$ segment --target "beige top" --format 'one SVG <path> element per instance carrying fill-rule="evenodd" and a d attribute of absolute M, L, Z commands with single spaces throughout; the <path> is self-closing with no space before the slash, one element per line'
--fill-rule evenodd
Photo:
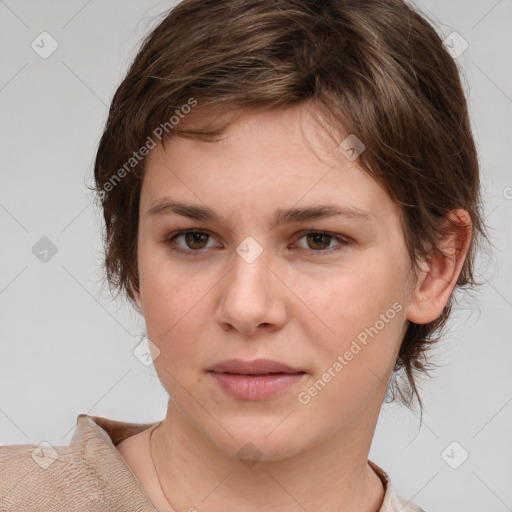
<path fill-rule="evenodd" d="M 141 424 L 124 422 L 80 413 L 77 418 L 77 425 L 69 446 L 52 447 L 48 443 L 0 446 L 0 511 L 5 512 L 34 512 L 38 511 L 67 512 L 158 512 L 145 493 L 141 485 L 118 451 L 116 445 L 125 439 L 157 424 Z M 383 482 L 386 492 L 380 512 L 423 512 L 419 508 L 397 497 L 392 488 L 388 476 L 375 464 L 369 462 Z"/>

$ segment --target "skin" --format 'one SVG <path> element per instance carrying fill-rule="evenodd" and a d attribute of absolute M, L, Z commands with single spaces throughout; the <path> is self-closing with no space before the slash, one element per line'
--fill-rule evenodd
<path fill-rule="evenodd" d="M 158 510 L 224 510 L 292 512 L 297 510 L 370 512 L 379 510 L 384 494 L 383 484 L 366 461 L 385 392 L 408 321 L 426 324 L 439 316 L 454 287 L 469 244 L 470 223 L 466 212 L 458 209 L 449 215 L 462 226 L 442 243 L 446 254 L 422 262 L 419 274 L 414 276 L 400 223 L 400 211 L 385 191 L 358 166 L 358 160 L 349 161 L 323 132 L 311 114 L 311 105 L 266 112 L 244 111 L 216 142 L 176 138 L 154 148 L 148 157 L 141 195 L 138 246 L 140 293 L 136 294 L 153 348 L 155 369 L 170 398 L 166 417 L 153 432 L 152 447 L 154 468 L 149 451 L 149 431 L 130 437 L 117 447 Z M 299 384 L 272 398 L 258 402 L 237 400 L 223 392 L 206 370 L 215 363 L 233 357 L 250 360 L 262 357 L 277 360 L 306 372 Z M 305 405 L 297 397 L 317 382 L 364 329 L 374 325 L 395 303 L 395 314 L 378 333 Z M 365 211 L 366 217 L 343 216 L 275 225 L 271 222 L 277 208 L 308 207 L 324 203 Z M 152 214 L 148 211 L 170 198 L 214 209 L 225 221 L 193 220 L 164 211 Z M 249 264 L 235 250 L 248 235 L 256 239 L 263 253 Z M 257 447 L 262 459 L 249 468 L 236 455 L 248 441 Z M 222 117 L 204 114 L 184 118 L 179 128 L 195 127 Z M 169 243 L 175 231 L 194 228 L 207 233 L 195 242 L 182 236 Z M 342 244 L 334 237 L 309 240 L 309 231 L 320 231 L 343 237 Z"/>

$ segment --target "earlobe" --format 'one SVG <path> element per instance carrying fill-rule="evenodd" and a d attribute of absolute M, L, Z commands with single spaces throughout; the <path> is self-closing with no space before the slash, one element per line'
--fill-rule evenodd
<path fill-rule="evenodd" d="M 420 264 L 421 268 L 408 310 L 407 319 L 415 324 L 425 324 L 436 320 L 441 314 L 456 284 L 468 251 L 471 239 L 471 220 L 467 211 L 460 209 L 450 211 L 446 218 L 446 225 L 448 232 L 444 239 L 438 244 L 440 251 L 431 254 L 429 258 Z"/>

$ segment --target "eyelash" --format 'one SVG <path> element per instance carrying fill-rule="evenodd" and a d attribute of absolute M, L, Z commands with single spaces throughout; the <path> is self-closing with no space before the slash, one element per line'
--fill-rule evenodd
<path fill-rule="evenodd" d="M 170 250 L 189 256 L 195 256 L 204 253 L 205 249 L 185 249 L 172 246 L 175 239 L 182 235 L 190 233 L 198 233 L 207 235 L 213 238 L 213 234 L 207 230 L 191 229 L 186 229 L 175 232 L 168 236 L 165 241 Z M 326 231 L 308 230 L 300 232 L 300 236 L 298 240 L 309 234 L 328 235 L 340 244 L 336 246 L 328 249 L 319 250 L 300 248 L 305 251 L 320 255 L 329 254 L 340 250 L 345 246 L 350 244 L 350 241 L 346 238 Z"/>

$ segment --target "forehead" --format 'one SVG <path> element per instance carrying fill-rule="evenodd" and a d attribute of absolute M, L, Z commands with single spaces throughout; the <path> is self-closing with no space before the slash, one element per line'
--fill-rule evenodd
<path fill-rule="evenodd" d="M 342 206 L 366 211 L 371 217 L 392 210 L 391 200 L 386 192 L 360 166 L 357 158 L 351 159 L 338 148 L 340 138 L 346 136 L 341 129 L 339 136 L 328 126 L 322 124 L 322 118 L 309 108 L 298 106 L 280 110 L 262 111 L 204 111 L 184 118 L 177 128 L 185 133 L 186 137 L 172 137 L 152 150 L 147 159 L 141 200 L 151 209 L 168 196 L 180 195 L 190 201 L 226 206 L 232 203 L 260 210 L 266 205 L 285 207 L 311 205 L 315 203 L 337 203 Z"/>

